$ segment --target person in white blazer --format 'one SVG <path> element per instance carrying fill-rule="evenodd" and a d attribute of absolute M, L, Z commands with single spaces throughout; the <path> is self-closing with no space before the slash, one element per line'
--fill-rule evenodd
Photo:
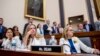
<path fill-rule="evenodd" d="M 23 42 L 24 47 L 28 49 L 29 51 L 31 47 L 31 46 L 38 45 L 38 46 L 41 45 L 46 45 L 46 42 L 44 38 L 41 34 L 37 34 L 36 26 L 33 24 L 29 25 L 28 26 L 26 29 L 26 33 L 24 37 Z"/>
<path fill-rule="evenodd" d="M 11 50 L 12 48 L 12 42 L 14 41 L 16 48 L 17 50 L 17 48 L 20 49 L 21 47 L 21 42 L 19 38 L 19 36 L 14 36 L 13 29 L 12 28 L 8 28 L 5 33 L 5 38 L 3 40 L 2 46 L 6 49 L 7 49 Z"/>
<path fill-rule="evenodd" d="M 67 27 L 69 28 L 66 28 L 65 27 L 63 36 L 60 40 L 59 45 L 63 45 L 63 52 L 67 54 L 72 54 L 72 52 L 70 51 L 74 50 L 73 53 L 81 53 L 81 49 L 82 50 L 88 53 L 100 54 L 100 51 L 98 49 L 92 48 L 87 46 L 78 39 L 80 38 L 75 37 L 73 34 L 73 28 L 71 27 Z M 71 47 L 72 44 L 70 44 L 69 39 L 72 40 L 72 41 L 74 48 L 73 50 Z"/>

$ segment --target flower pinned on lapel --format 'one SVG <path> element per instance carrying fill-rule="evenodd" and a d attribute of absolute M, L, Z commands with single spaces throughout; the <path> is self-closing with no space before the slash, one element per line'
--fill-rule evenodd
<path fill-rule="evenodd" d="M 74 43 L 77 43 L 76 39 L 75 41 L 74 39 Z"/>
<path fill-rule="evenodd" d="M 75 43 L 79 42 L 78 41 L 76 37 L 72 37 L 74 38 L 73 42 Z"/>

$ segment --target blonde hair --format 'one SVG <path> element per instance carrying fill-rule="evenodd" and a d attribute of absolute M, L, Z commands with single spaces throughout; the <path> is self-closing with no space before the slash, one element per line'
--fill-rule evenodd
<path fill-rule="evenodd" d="M 30 29 L 31 28 L 29 27 L 33 25 L 35 28 L 36 32 L 35 37 L 39 38 L 44 36 L 42 36 L 42 35 L 37 33 L 37 28 L 34 24 L 29 24 L 26 29 L 25 34 L 25 36 Z"/>
<path fill-rule="evenodd" d="M 62 37 L 65 37 L 63 38 L 68 39 L 68 33 L 67 35 L 69 28 L 70 27 L 72 27 L 70 26 L 66 28 L 65 27 L 62 35 Z"/>
<path fill-rule="evenodd" d="M 30 26 L 32 26 L 33 25 L 35 28 L 36 31 L 37 29 L 35 25 L 34 24 L 29 24 L 26 29 L 25 33 L 24 38 L 26 34 L 27 36 L 27 32 L 30 30 Z M 37 30 L 36 32 L 34 35 L 34 37 L 38 39 L 44 37 L 42 35 L 37 33 Z M 29 37 L 28 35 L 27 44 L 28 45 L 30 41 L 33 36 L 31 34 Z"/>
<path fill-rule="evenodd" d="M 30 29 L 30 25 L 31 27 L 33 25 L 35 28 L 36 30 L 36 26 L 33 24 L 28 24 L 28 25 L 26 28 L 24 37 Z"/>
<path fill-rule="evenodd" d="M 67 28 L 64 28 L 64 30 L 62 36 L 62 37 L 66 39 L 67 35 Z"/>

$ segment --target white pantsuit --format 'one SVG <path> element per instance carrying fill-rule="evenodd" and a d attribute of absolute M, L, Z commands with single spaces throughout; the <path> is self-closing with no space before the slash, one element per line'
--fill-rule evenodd
<path fill-rule="evenodd" d="M 72 37 L 72 40 L 74 44 L 75 50 L 76 48 L 77 53 L 81 53 L 81 49 L 82 50 L 88 53 L 93 53 L 94 49 L 87 46 L 83 43 L 76 37 Z M 67 54 L 71 54 L 70 49 L 70 45 L 67 39 L 65 41 L 65 38 L 61 38 L 59 44 L 60 45 L 64 45 L 63 47 L 63 52 Z M 63 44 L 67 44 L 65 45 Z"/>

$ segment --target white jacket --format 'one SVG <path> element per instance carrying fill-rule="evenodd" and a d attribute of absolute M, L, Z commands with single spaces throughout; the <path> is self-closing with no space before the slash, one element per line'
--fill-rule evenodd
<path fill-rule="evenodd" d="M 83 43 L 76 37 L 72 37 L 72 42 L 73 40 L 75 48 L 77 52 L 77 53 L 81 53 L 81 49 L 86 52 L 89 53 L 93 53 L 94 49 L 87 46 Z M 63 52 L 67 54 L 71 54 L 70 49 L 70 45 L 67 39 L 66 41 L 64 38 L 61 38 L 59 44 L 60 45 L 64 45 L 63 47 Z M 67 44 L 65 45 L 63 44 Z"/>
<path fill-rule="evenodd" d="M 16 37 L 13 37 L 11 41 L 8 39 L 3 39 L 3 41 L 2 45 L 4 48 L 11 49 L 12 47 L 12 40 L 15 40 L 16 44 L 16 48 L 21 48 L 21 42 L 19 38 L 19 36 L 14 36 Z"/>

